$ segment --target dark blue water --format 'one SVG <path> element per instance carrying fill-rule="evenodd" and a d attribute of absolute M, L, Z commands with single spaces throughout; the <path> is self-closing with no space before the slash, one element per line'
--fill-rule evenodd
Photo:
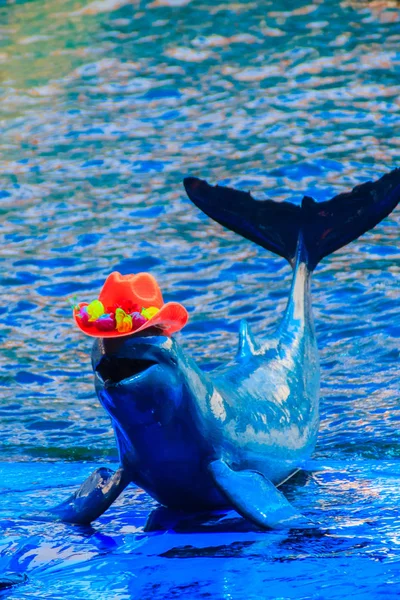
<path fill-rule="evenodd" d="M 299 201 L 304 192 L 321 201 L 400 165 L 400 7 L 396 1 L 318 1 L 235 2 L 183 0 L 96 0 L 90 3 L 69 0 L 0 2 L 0 203 L 1 219 L 0 486 L 0 569 L 28 572 L 29 582 L 5 594 L 8 598 L 163 599 L 358 599 L 400 597 L 400 453 L 399 312 L 400 290 L 399 211 L 352 245 L 325 259 L 314 274 L 313 297 L 321 360 L 321 429 L 313 467 L 321 469 L 285 487 L 292 504 L 320 524 L 318 531 L 259 533 L 233 518 L 185 522 L 178 533 L 144 533 L 144 523 L 155 502 L 132 486 L 92 528 L 36 523 L 21 516 L 62 500 L 98 465 L 115 463 L 117 456 L 110 423 L 94 395 L 89 359 L 91 342 L 72 325 L 70 302 L 94 298 L 109 272 L 151 271 L 158 278 L 166 299 L 184 303 L 191 319 L 179 340 L 206 370 L 218 365 L 234 355 L 239 318 L 248 318 L 256 332 L 271 330 L 285 307 L 291 271 L 284 261 L 224 230 L 201 215 L 186 199 L 181 182 L 188 173 L 253 191 L 255 196 Z"/>

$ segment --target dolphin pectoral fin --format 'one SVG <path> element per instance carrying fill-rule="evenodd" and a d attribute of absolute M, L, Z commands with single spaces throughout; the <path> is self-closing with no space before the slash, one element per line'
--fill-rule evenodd
<path fill-rule="evenodd" d="M 209 469 L 217 486 L 235 510 L 244 517 L 263 528 L 301 528 L 310 526 L 310 522 L 294 508 L 280 491 L 267 479 L 261 474 L 255 471 L 246 470 L 240 471 L 233 471 L 223 460 L 216 460 L 209 465 Z"/>
<path fill-rule="evenodd" d="M 22 573 L 3 573 L 0 577 L 0 591 L 11 588 L 12 587 L 26 582 L 28 578 L 26 574 Z"/>
<path fill-rule="evenodd" d="M 89 524 L 103 514 L 120 494 L 130 482 L 122 466 L 115 472 L 103 467 L 94 471 L 83 483 L 77 491 L 66 500 L 52 509 L 26 516 L 38 520 L 53 520 L 79 524 Z"/>

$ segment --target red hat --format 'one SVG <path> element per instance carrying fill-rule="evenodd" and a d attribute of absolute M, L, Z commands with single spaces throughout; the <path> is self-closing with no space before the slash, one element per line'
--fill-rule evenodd
<path fill-rule="evenodd" d="M 85 334 L 94 337 L 112 338 L 126 336 L 138 333 L 150 327 L 157 327 L 163 335 L 171 335 L 184 327 L 188 319 L 188 314 L 185 308 L 179 303 L 171 302 L 165 304 L 159 287 L 154 277 L 148 273 L 122 275 L 117 272 L 113 272 L 107 278 L 97 300 L 90 303 L 81 302 L 74 307 L 73 316 L 76 324 Z"/>

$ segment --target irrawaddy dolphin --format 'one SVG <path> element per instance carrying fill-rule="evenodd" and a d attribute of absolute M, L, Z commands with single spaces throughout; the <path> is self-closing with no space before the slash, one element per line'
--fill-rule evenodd
<path fill-rule="evenodd" d="M 393 210 L 400 200 L 400 168 L 375 181 L 366 183 L 320 204 L 305 195 L 300 205 L 285 202 L 257 201 L 248 193 L 220 186 L 213 187 L 198 178 L 187 178 L 184 183 L 189 198 L 212 219 L 263 247 L 287 259 L 293 268 L 293 278 L 287 307 L 274 335 L 269 339 L 254 339 L 245 322 L 241 322 L 238 354 L 229 364 L 210 373 L 203 372 L 174 339 L 162 335 L 130 336 L 118 339 L 96 339 L 91 357 L 99 401 L 111 417 L 120 458 L 120 466 L 116 472 L 103 468 L 97 469 L 71 497 L 48 513 L 54 518 L 69 522 L 89 523 L 101 515 L 131 481 L 140 486 L 162 505 L 184 511 L 210 510 L 231 506 L 241 515 L 262 528 L 303 525 L 306 521 L 277 488 L 304 465 L 315 447 L 319 424 L 319 361 L 312 314 L 310 288 L 311 274 L 321 259 L 347 244 L 375 226 Z"/>

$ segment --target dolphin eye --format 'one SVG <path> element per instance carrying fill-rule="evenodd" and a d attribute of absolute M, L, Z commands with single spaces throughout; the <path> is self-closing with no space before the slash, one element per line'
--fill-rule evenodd
<path fill-rule="evenodd" d="M 104 382 L 117 383 L 123 380 L 143 372 L 152 366 L 158 364 L 155 362 L 150 360 L 140 359 L 133 359 L 107 356 L 102 358 L 99 364 L 97 365 L 96 370 Z"/>

